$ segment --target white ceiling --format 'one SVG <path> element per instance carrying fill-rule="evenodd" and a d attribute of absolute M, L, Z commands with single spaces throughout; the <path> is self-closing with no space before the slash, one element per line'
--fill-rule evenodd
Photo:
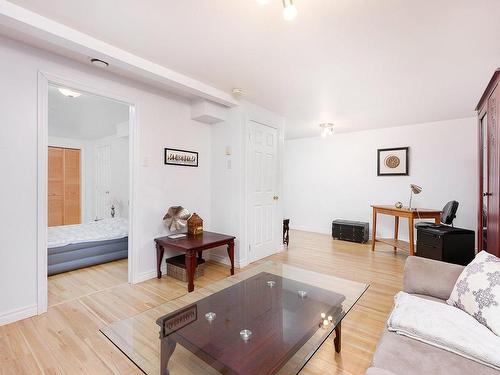
<path fill-rule="evenodd" d="M 116 134 L 117 130 L 115 126 L 128 120 L 129 116 L 129 106 L 103 97 L 84 93 L 80 96 L 76 98 L 67 97 L 63 95 L 58 91 L 57 87 L 49 86 L 48 107 L 49 107 L 48 118 L 48 130 L 49 136 L 90 140 L 104 137 Z"/>
<path fill-rule="evenodd" d="M 287 117 L 287 138 L 319 135 L 318 122 L 329 121 L 336 123 L 339 131 L 351 131 L 473 116 L 475 105 L 494 70 L 500 66 L 500 21 L 500 0 L 295 0 L 300 15 L 292 22 L 283 21 L 281 14 L 281 0 L 271 0 L 268 6 L 259 6 L 255 0 L 151 0 L 145 1 L 123 0 L 119 2 L 96 0 L 77 1 L 53 0 L 13 0 L 12 2 L 135 54 L 229 92 L 234 87 L 242 87 L 247 93 L 245 98 Z"/>

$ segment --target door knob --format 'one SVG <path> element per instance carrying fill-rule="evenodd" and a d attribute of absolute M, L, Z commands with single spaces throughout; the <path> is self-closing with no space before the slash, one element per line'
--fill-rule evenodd
<path fill-rule="evenodd" d="M 273 196 L 273 200 L 277 200 L 280 198 L 277 196 Z"/>
<path fill-rule="evenodd" d="M 483 195 L 484 197 L 488 196 L 492 196 L 492 193 L 488 192 L 484 192 Z"/>

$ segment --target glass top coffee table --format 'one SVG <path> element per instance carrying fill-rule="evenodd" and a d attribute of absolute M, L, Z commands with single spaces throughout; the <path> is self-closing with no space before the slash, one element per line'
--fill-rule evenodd
<path fill-rule="evenodd" d="M 278 263 L 267 262 L 161 305 L 131 318 L 112 324 L 101 331 L 146 374 L 297 374 L 330 335 L 335 331 L 335 350 L 341 352 L 341 321 L 367 289 L 367 285 Z"/>

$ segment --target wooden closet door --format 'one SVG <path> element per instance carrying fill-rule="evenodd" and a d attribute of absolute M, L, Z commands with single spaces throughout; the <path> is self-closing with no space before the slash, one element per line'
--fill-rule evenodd
<path fill-rule="evenodd" d="M 64 225 L 74 224 L 78 224 L 81 222 L 80 195 L 80 150 L 74 149 L 64 149 Z"/>
<path fill-rule="evenodd" d="M 48 149 L 48 226 L 56 226 L 64 224 L 64 150 L 60 148 L 50 147 Z"/>

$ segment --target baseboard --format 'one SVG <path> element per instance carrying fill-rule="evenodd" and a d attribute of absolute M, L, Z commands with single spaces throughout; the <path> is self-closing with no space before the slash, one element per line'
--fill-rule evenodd
<path fill-rule="evenodd" d="M 230 262 L 228 256 L 214 253 L 211 253 L 209 258 L 213 261 L 219 263 L 226 265 L 230 265 Z M 243 259 L 239 260 L 235 260 L 234 265 L 237 268 L 241 268 L 246 267 L 247 263 L 246 259 Z"/>
<path fill-rule="evenodd" d="M 155 269 L 147 271 L 141 273 L 137 275 L 136 279 L 134 280 L 134 284 L 135 284 L 149 280 L 157 277 L 157 271 L 158 270 Z M 166 269 L 166 264 L 163 262 L 161 269 L 162 274 L 165 275 L 167 270 Z"/>
<path fill-rule="evenodd" d="M 296 230 L 310 232 L 323 234 L 327 234 L 331 235 L 331 228 L 324 228 L 326 229 L 320 228 L 315 228 L 306 226 L 296 225 L 291 225 L 290 228 L 292 230 Z"/>
<path fill-rule="evenodd" d="M 10 310 L 0 314 L 0 326 L 11 323 L 37 315 L 37 304 L 33 304 L 28 306 Z"/>

